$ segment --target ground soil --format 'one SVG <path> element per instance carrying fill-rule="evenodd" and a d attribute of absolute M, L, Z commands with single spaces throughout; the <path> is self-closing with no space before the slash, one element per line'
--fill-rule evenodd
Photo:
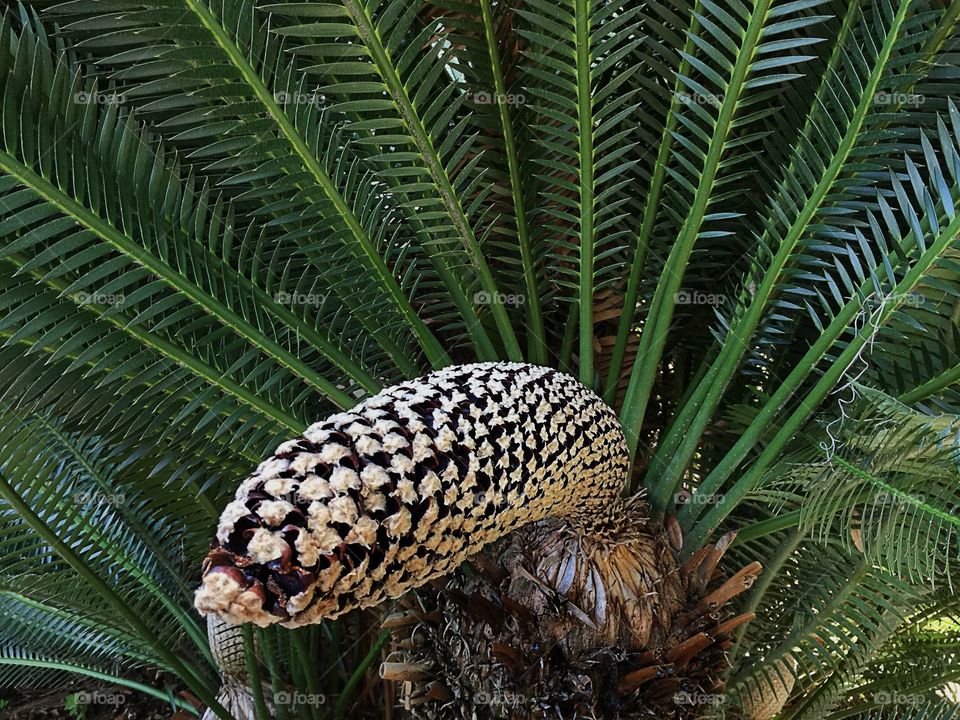
<path fill-rule="evenodd" d="M 184 713 L 177 715 L 167 702 L 111 684 L 79 680 L 62 687 L 27 691 L 6 691 L 0 688 L 0 720 L 164 720 L 188 716 Z"/>

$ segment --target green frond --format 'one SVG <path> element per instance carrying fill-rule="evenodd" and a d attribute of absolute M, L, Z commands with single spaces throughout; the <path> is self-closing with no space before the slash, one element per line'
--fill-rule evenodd
<path fill-rule="evenodd" d="M 878 7 L 869 44 L 852 32 L 863 11 L 858 3 L 849 4 L 836 45 L 803 130 L 790 158 L 787 174 L 770 202 L 770 222 L 762 229 L 752 270 L 744 281 L 742 293 L 732 311 L 733 316 L 724 320 L 722 349 L 678 418 L 677 427 L 689 428 L 681 439 L 676 431 L 662 442 L 648 472 L 648 478 L 658 477 L 663 490 L 656 502 L 663 504 L 692 457 L 700 434 L 716 409 L 748 346 L 756 359 L 767 351 L 766 337 L 778 341 L 812 292 L 795 281 L 824 268 L 822 245 L 826 236 L 837 236 L 844 228 L 829 228 L 829 223 L 844 222 L 847 213 L 838 213 L 837 206 L 850 196 L 850 182 L 841 177 L 845 171 L 851 176 L 863 166 L 875 143 L 866 141 L 863 148 L 856 147 L 869 116 L 877 114 L 876 95 L 887 77 L 894 47 L 905 30 L 906 6 L 895 16 L 887 19 Z M 760 325 L 775 322 L 779 332 Z M 847 170 L 854 158 L 859 161 L 855 170 Z M 868 187 L 856 189 L 858 197 L 868 192 Z M 821 233 L 807 233 L 816 227 Z"/>
<path fill-rule="evenodd" d="M 382 167 L 378 171 L 401 207 L 416 211 L 416 233 L 466 323 L 472 339 L 487 357 L 495 357 L 475 307 L 477 294 L 490 296 L 489 306 L 509 358 L 521 358 L 511 324 L 474 227 L 487 195 L 483 175 L 479 173 L 479 145 L 462 110 L 468 96 L 450 78 L 451 50 L 438 20 L 419 17 L 416 5 L 397 0 L 383 5 L 349 2 L 329 17 L 315 18 L 294 3 L 264 8 L 286 17 L 288 24 L 275 31 L 311 55 L 307 74 L 319 76 L 322 96 L 330 98 L 332 111 L 345 113 L 347 130 L 361 134 L 363 143 L 376 152 L 371 158 Z M 356 45 L 358 51 L 345 65 L 336 39 Z M 341 71 L 350 73 L 346 82 Z M 460 199 L 469 198 L 469 206 Z"/>
<path fill-rule="evenodd" d="M 151 517 L 147 508 L 161 500 L 162 493 L 144 494 L 144 487 L 122 489 L 105 483 L 114 470 L 98 462 L 96 445 L 59 433 L 54 424 L 5 414 L 0 445 L 3 449 L 0 467 L 0 555 L 3 559 L 0 580 L 0 606 L 10 628 L 1 649 L 3 675 L 10 675 L 9 665 L 20 669 L 33 663 L 48 670 L 89 674 L 101 666 L 116 670 L 121 662 L 131 667 L 146 666 L 175 673 L 221 717 L 226 717 L 198 668 L 174 653 L 174 649 L 191 643 L 210 662 L 205 635 L 190 609 L 177 573 L 179 542 L 163 543 L 164 558 L 156 555 L 150 534 L 143 534 L 142 519 Z M 123 517 L 132 515 L 138 518 L 132 526 Z M 20 670 L 13 669 L 12 677 L 22 679 Z"/>
<path fill-rule="evenodd" d="M 960 520 L 957 513 L 960 502 L 960 448 L 957 444 L 960 418 L 942 415 L 932 416 L 909 410 L 888 396 L 866 387 L 854 386 L 854 392 L 863 398 L 860 408 L 847 410 L 851 417 L 841 417 L 826 427 L 826 458 L 819 462 L 794 465 L 780 479 L 800 500 L 800 527 L 814 538 L 841 538 L 850 553 L 860 552 L 877 565 L 915 585 L 953 586 L 953 575 L 960 559 Z"/>
<path fill-rule="evenodd" d="M 735 716 L 746 699 L 791 688 L 778 720 L 957 720 L 960 636 L 954 587 L 960 553 L 960 254 L 960 0 L 339 0 L 25 0 L 0 20 L 0 686 L 30 688 L 80 676 L 143 692 L 189 713 L 184 688 L 225 718 L 214 697 L 219 678 L 192 603 L 193 584 L 216 516 L 241 478 L 283 440 L 389 386 L 450 364 L 492 360 L 529 361 L 576 375 L 618 412 L 634 461 L 628 491 L 646 488 L 656 522 L 680 522 L 684 560 L 718 532 L 737 531 L 723 566 L 762 564 L 765 572 L 733 604 L 756 618 L 738 627 L 727 657 L 727 709 Z M 253 672 L 273 687 L 328 695 L 333 714 L 347 717 L 386 638 L 368 636 L 365 618 L 352 616 L 306 629 L 247 632 Z M 319 720 L 319 708 L 282 709 L 279 720 Z"/>
<path fill-rule="evenodd" d="M 634 56 L 643 40 L 639 11 L 616 2 L 589 3 L 572 1 L 564 4 L 537 2 L 516 11 L 521 21 L 516 33 L 526 42 L 523 89 L 533 142 L 526 161 L 537 190 L 534 243 L 540 248 L 541 287 L 553 296 L 557 324 L 576 312 L 578 362 L 581 381 L 590 386 L 599 383 L 594 368 L 594 297 L 599 290 L 619 284 L 618 277 L 627 248 L 628 224 L 626 205 L 637 156 L 634 127 L 628 120 L 638 109 L 638 100 L 628 81 L 641 69 Z"/>
<path fill-rule="evenodd" d="M 790 67 L 813 56 L 790 54 L 792 48 L 806 44 L 803 38 L 785 40 L 784 36 L 794 29 L 814 27 L 823 17 L 799 12 L 820 2 L 783 3 L 761 0 L 751 4 L 733 3 L 729 9 L 704 1 L 694 40 L 696 51 L 679 55 L 691 65 L 690 76 L 679 75 L 685 99 L 678 114 L 668 173 L 667 191 L 677 234 L 650 305 L 638 351 L 639 362 L 633 366 L 621 416 L 632 452 L 638 443 L 640 426 L 646 409 L 689 258 L 698 240 L 729 236 L 722 224 L 739 216 L 719 208 L 736 191 L 734 182 L 743 177 L 743 163 L 751 157 L 750 147 L 765 136 L 755 125 L 770 113 L 767 103 L 776 86 L 799 76 Z"/>
<path fill-rule="evenodd" d="M 323 296 L 334 290 L 358 324 L 351 331 L 367 330 L 406 374 L 415 374 L 416 364 L 399 329 L 412 331 L 433 364 L 443 363 L 444 353 L 414 309 L 409 296 L 414 278 L 406 277 L 405 249 L 392 234 L 398 229 L 383 194 L 363 180 L 371 169 L 348 151 L 326 154 L 318 151 L 348 142 L 337 130 L 343 116 L 327 112 L 321 96 L 305 88 L 296 63 L 270 29 L 270 17 L 255 10 L 252 2 L 188 3 L 179 11 L 162 2 L 149 3 L 118 25 L 116 9 L 107 1 L 88 3 L 64 3 L 49 11 L 70 30 L 98 38 L 107 30 L 111 43 L 81 42 L 113 82 L 120 82 L 118 93 L 142 115 L 154 119 L 161 136 L 197 163 L 203 175 L 229 188 L 244 204 L 244 215 L 271 217 L 272 237 L 281 244 L 279 257 L 292 256 L 295 279 L 303 272 L 319 274 Z M 335 263 L 316 256 L 317 237 L 326 239 L 322 248 L 336 248 Z M 216 139 L 228 126 L 232 137 L 229 143 Z M 388 308 L 396 311 L 395 320 L 384 314 Z M 197 120 L 205 123 L 199 132 L 195 127 Z"/>
<path fill-rule="evenodd" d="M 728 692 L 732 702 L 743 693 L 762 695 L 789 672 L 797 679 L 791 696 L 797 698 L 797 704 L 790 703 L 784 717 L 814 717 L 833 706 L 849 682 L 857 677 L 864 666 L 901 624 L 918 595 L 910 586 L 829 544 L 806 543 L 793 553 L 757 611 L 759 616 L 741 640 L 747 647 L 743 652 L 744 668 Z"/>
<path fill-rule="evenodd" d="M 941 138 L 945 143 L 940 149 L 946 159 L 946 170 L 937 173 L 940 163 L 931 145 L 924 146 L 924 166 L 935 170 L 925 178 L 910 157 L 905 158 L 907 173 L 903 180 L 895 174 L 890 177 L 891 194 L 877 193 L 877 212 L 867 211 L 868 227 L 854 229 L 853 240 L 841 248 L 822 274 L 809 279 L 821 282 L 808 302 L 804 302 L 819 335 L 722 462 L 717 465 L 699 488 L 699 493 L 715 493 L 729 474 L 745 457 L 756 440 L 821 359 L 829 357 L 833 363 L 804 395 L 802 403 L 786 417 L 777 434 L 749 469 L 699 523 L 694 536 L 701 539 L 726 513 L 726 509 L 745 495 L 755 484 L 793 435 L 823 401 L 863 351 L 875 333 L 900 308 L 953 245 L 960 223 L 954 209 L 960 194 L 956 162 L 956 138 L 960 136 L 960 115 L 951 103 L 950 116 L 955 129 L 952 139 L 946 132 Z M 685 522 L 693 516 L 692 503 L 681 516 Z"/>
<path fill-rule="evenodd" d="M 89 439 L 71 438 L 48 421 L 37 419 L 20 424 L 15 416 L 5 415 L 2 471 L 14 491 L 24 501 L 37 508 L 38 519 L 55 527 L 61 540 L 82 554 L 92 570 L 109 580 L 119 594 L 126 595 L 141 617 L 150 618 L 160 629 L 166 625 L 159 619 L 170 614 L 178 626 L 186 627 L 202 648 L 203 635 L 195 618 L 184 609 L 192 597 L 181 579 L 182 551 L 189 540 L 196 556 L 203 550 L 196 536 L 184 538 L 180 527 L 157 527 L 156 506 L 164 509 L 163 520 L 174 507 L 186 522 L 192 515 L 195 529 L 203 526 L 208 518 L 191 503 L 180 499 L 173 508 L 161 505 L 170 495 L 157 488 L 148 496 L 143 489 L 115 481 L 116 468 L 99 458 L 97 445 Z M 21 575 L 36 576 L 41 584 L 35 589 L 40 598 L 53 587 L 62 587 L 66 578 L 46 579 L 44 570 L 55 557 L 22 534 L 31 530 L 20 523 L 4 525 L 7 549 L 3 566 L 6 587 L 23 587 L 22 592 L 33 597 L 32 584 L 21 585 Z"/>

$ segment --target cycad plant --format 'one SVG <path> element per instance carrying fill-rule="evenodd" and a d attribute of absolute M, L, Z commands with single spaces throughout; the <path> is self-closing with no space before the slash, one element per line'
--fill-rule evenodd
<path fill-rule="evenodd" d="M 675 718 L 937 720 L 960 717 L 960 615 L 953 584 L 960 554 L 960 107 L 960 0 L 168 0 L 38 0 L 7 8 L 0 24 L 0 660 L 0 686 L 49 687 L 77 676 L 156 696 L 181 717 L 329 718 Z"/>

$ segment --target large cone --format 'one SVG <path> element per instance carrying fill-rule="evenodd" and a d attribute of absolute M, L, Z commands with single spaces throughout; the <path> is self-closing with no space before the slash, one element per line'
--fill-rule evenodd
<path fill-rule="evenodd" d="M 458 567 L 467 557 L 517 527 L 552 516 L 590 516 L 603 510 L 618 494 L 626 478 L 629 462 L 625 441 L 614 413 L 596 395 L 569 376 L 546 367 L 506 363 L 455 366 L 387 389 L 354 408 L 310 427 L 302 437 L 285 443 L 244 482 L 224 512 L 195 603 L 202 612 L 216 613 L 228 622 L 283 623 L 291 627 L 315 622 L 394 598 Z"/>
<path fill-rule="evenodd" d="M 570 376 L 548 368 L 515 363 L 490 363 L 453 367 L 387 389 L 352 409 L 309 427 L 304 436 L 285 443 L 244 482 L 224 512 L 196 599 L 197 608 L 228 621 L 298 626 L 378 604 L 451 572 L 486 546 L 523 527 L 511 540 L 499 542 L 484 572 L 441 593 L 436 605 L 392 621 L 394 627 L 420 628 L 397 646 L 398 657 L 384 667 L 384 676 L 401 681 L 409 704 L 422 703 L 415 717 L 538 718 L 543 717 L 700 718 L 700 698 L 716 697 L 722 689 L 723 651 L 731 644 L 730 631 L 750 617 L 731 618 L 723 605 L 748 586 L 760 569 L 752 565 L 725 581 L 717 568 L 730 536 L 679 561 L 679 528 L 649 521 L 642 501 L 618 502 L 630 466 L 627 447 L 616 416 L 602 400 Z"/>

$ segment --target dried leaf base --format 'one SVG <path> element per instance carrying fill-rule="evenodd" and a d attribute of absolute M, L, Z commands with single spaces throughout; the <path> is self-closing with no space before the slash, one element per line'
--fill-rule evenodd
<path fill-rule="evenodd" d="M 638 498 L 618 503 L 588 524 L 549 519 L 523 529 L 472 559 L 473 574 L 461 573 L 429 598 L 408 596 L 403 609 L 385 619 L 396 639 L 390 659 L 381 669 L 382 676 L 396 682 L 409 717 L 431 720 L 523 720 L 588 718 L 682 720 L 717 717 L 717 705 L 722 703 L 725 652 L 733 643 L 733 630 L 754 617 L 748 613 L 734 617 L 728 603 L 749 587 L 762 570 L 757 562 L 726 578 L 717 566 L 734 535 L 730 534 L 696 552 L 685 563 L 679 560 L 681 537 L 675 522 L 665 527 L 648 519 L 645 504 Z"/>

